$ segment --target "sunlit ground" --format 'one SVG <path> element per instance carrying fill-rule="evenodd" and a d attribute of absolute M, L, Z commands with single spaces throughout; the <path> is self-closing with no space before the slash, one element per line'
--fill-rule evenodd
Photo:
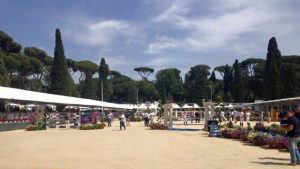
<path fill-rule="evenodd" d="M 118 121 L 114 121 L 113 127 L 102 130 L 93 130 L 88 131 L 65 129 L 54 129 L 43 131 L 21 131 L 23 130 L 4 132 L 0 132 L 0 168 L 7 169 L 15 168 L 64 169 L 102 168 L 107 169 L 188 169 L 214 168 L 231 169 L 291 168 L 292 167 L 286 165 L 289 161 L 289 154 L 285 151 L 271 150 L 271 149 L 252 146 L 242 142 L 233 140 L 207 137 L 207 133 L 200 131 L 153 131 L 143 127 L 143 123 L 131 123 L 131 127 L 128 127 L 126 131 L 119 131 L 119 126 Z M 201 129 L 202 125 L 190 125 L 186 128 Z M 175 122 L 175 128 L 183 128 L 182 122 Z"/>

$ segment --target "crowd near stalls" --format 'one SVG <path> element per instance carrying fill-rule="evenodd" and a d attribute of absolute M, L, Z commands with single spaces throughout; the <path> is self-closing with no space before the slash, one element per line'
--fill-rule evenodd
<path fill-rule="evenodd" d="M 175 103 L 172 103 L 173 113 L 173 120 L 184 120 L 191 121 L 191 123 L 196 122 L 196 123 L 200 123 L 201 119 L 202 121 L 204 117 L 204 112 L 205 108 L 198 105 L 199 104 L 193 103 L 186 103 L 181 106 Z"/>
<path fill-rule="evenodd" d="M 32 124 L 34 129 L 37 125 L 39 128 L 76 128 L 79 124 L 86 123 L 94 123 L 101 120 L 109 111 L 119 113 L 132 111 L 134 105 L 124 104 L 118 104 L 87 99 L 58 95 L 36 92 L 12 88 L 0 87 L 0 127 L 1 131 L 5 131 L 8 126 L 9 130 L 14 129 L 19 129 L 12 126 L 24 127 L 24 125 L 19 125 L 19 123 Z"/>

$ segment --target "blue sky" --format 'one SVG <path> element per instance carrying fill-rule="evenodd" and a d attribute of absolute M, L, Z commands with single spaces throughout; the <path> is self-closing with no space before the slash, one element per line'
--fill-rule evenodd
<path fill-rule="evenodd" d="M 300 55 L 300 1 L 296 0 L 213 0 L 121 0 L 76 0 L 0 0 L 0 29 L 6 32 L 24 46 L 35 46 L 45 50 L 53 57 L 55 28 L 60 28 L 62 34 L 66 56 L 75 60 L 90 60 L 98 64 L 104 56 L 111 69 L 136 79 L 140 78 L 133 68 L 143 66 L 153 67 L 155 71 L 165 68 L 177 68 L 182 71 L 182 76 L 193 66 L 200 64 L 208 64 L 212 69 L 216 66 L 233 63 L 235 59 L 243 60 L 250 57 L 256 57 L 265 58 L 269 38 L 273 36 L 277 38 L 279 48 L 283 55 L 295 54 Z M 153 74 L 149 79 L 155 79 Z"/>

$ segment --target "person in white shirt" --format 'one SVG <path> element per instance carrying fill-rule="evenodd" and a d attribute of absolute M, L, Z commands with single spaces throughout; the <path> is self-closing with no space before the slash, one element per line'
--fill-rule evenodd
<path fill-rule="evenodd" d="M 212 120 L 212 115 L 211 111 L 208 111 L 208 120 Z"/>
<path fill-rule="evenodd" d="M 222 121 L 226 121 L 225 116 L 225 112 L 222 110 L 220 113 L 220 119 L 221 123 Z"/>
<path fill-rule="evenodd" d="M 187 113 L 185 112 L 183 112 L 183 118 L 184 126 L 187 126 Z"/>
<path fill-rule="evenodd" d="M 108 116 L 107 114 L 108 122 L 108 127 L 111 127 L 112 122 L 113 118 L 113 113 L 111 112 L 109 112 Z"/>
<path fill-rule="evenodd" d="M 243 109 L 240 113 L 240 126 L 243 127 L 244 120 L 244 116 L 245 114 Z"/>
<path fill-rule="evenodd" d="M 250 109 L 247 109 L 246 112 L 246 117 L 247 125 L 250 126 L 250 118 L 251 112 L 250 114 Z"/>
<path fill-rule="evenodd" d="M 234 115 L 234 110 L 232 109 L 230 109 L 229 116 L 229 121 L 233 121 Z"/>
<path fill-rule="evenodd" d="M 261 111 L 260 115 L 260 119 L 261 123 L 264 123 L 264 116 L 265 112 L 263 111 Z"/>
<path fill-rule="evenodd" d="M 126 118 L 124 114 L 124 113 L 123 111 L 119 117 L 120 123 L 120 129 L 121 131 L 123 126 L 124 130 L 126 130 L 125 121 L 126 123 Z"/>

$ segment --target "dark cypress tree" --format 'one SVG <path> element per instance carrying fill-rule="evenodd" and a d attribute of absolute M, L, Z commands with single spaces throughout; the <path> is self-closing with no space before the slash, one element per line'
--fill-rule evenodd
<path fill-rule="evenodd" d="M 269 40 L 268 49 L 268 53 L 270 53 L 274 56 L 277 67 L 280 73 L 281 65 L 281 53 L 279 49 L 278 50 L 278 45 L 275 37 L 273 37 Z"/>
<path fill-rule="evenodd" d="M 87 70 L 85 79 L 84 84 L 84 85 L 81 95 L 82 98 L 92 99 L 96 99 L 95 89 L 93 83 L 92 74 L 89 70 L 88 72 Z"/>
<path fill-rule="evenodd" d="M 209 79 L 211 82 L 215 83 L 216 81 L 216 79 L 215 72 L 213 71 Z"/>
<path fill-rule="evenodd" d="M 263 79 L 264 85 L 264 89 L 265 99 L 268 100 L 272 99 L 276 99 L 280 98 L 281 90 L 280 76 L 280 72 L 278 66 L 281 65 L 280 61 L 281 55 L 280 57 L 280 52 L 277 47 L 277 43 L 275 38 L 273 37 L 272 37 L 269 42 L 268 48 L 267 59 L 264 74 L 264 81 Z"/>
<path fill-rule="evenodd" d="M 98 96 L 99 100 L 102 100 L 102 96 L 101 85 L 103 88 L 103 100 L 108 100 L 110 95 L 108 91 L 108 83 L 107 78 L 109 74 L 109 68 L 108 63 L 107 65 L 104 58 L 102 58 L 100 62 L 99 71 L 98 70 L 99 78 L 99 89 Z"/>
<path fill-rule="evenodd" d="M 55 45 L 54 58 L 51 69 L 50 77 L 51 81 L 50 88 L 50 92 L 54 94 L 69 95 L 73 95 L 74 83 L 74 82 L 67 68 L 67 63 L 65 57 L 63 45 L 61 37 L 60 29 L 56 29 L 55 38 Z"/>
<path fill-rule="evenodd" d="M 232 87 L 232 96 L 234 101 L 237 102 L 243 102 L 244 100 L 244 92 L 243 81 L 240 68 L 238 61 L 239 60 L 235 60 L 235 62 L 233 66 L 234 72 L 233 82 Z"/>
<path fill-rule="evenodd" d="M 224 78 L 224 94 L 225 100 L 226 102 L 230 102 L 231 100 L 231 87 L 232 75 L 232 71 L 231 71 L 229 66 L 227 64 L 225 67 L 224 75 L 223 80 Z M 229 97 L 230 95 L 230 99 Z"/>

